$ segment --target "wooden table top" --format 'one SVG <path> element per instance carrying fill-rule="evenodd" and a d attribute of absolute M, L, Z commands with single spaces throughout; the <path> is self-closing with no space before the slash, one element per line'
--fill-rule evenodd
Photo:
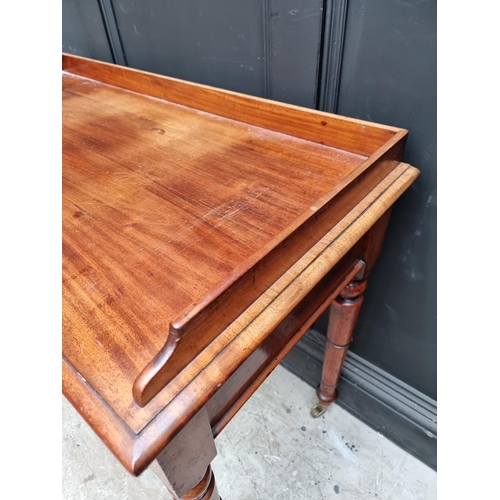
<path fill-rule="evenodd" d="M 399 162 L 407 131 L 276 103 L 72 56 L 63 56 L 63 366 L 65 393 L 87 419 L 110 411 L 118 423 L 116 433 L 109 423 L 103 440 L 116 452 L 116 440 L 143 433 L 156 417 L 226 345 L 215 346 L 222 332 L 256 301 L 388 175 L 397 179 L 410 170 Z M 101 424 L 93 423 L 98 434 Z"/>

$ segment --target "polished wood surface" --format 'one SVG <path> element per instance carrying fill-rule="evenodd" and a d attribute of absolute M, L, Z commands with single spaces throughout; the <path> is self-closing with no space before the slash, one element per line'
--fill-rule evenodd
<path fill-rule="evenodd" d="M 363 293 L 366 287 L 366 280 L 360 281 L 351 281 L 331 304 L 330 308 L 324 359 L 321 382 L 317 390 L 317 395 L 320 402 L 323 407 L 327 406 L 336 401 L 338 394 L 337 388 L 340 377 L 341 370 L 351 342 L 354 330 L 363 300 Z"/>
<path fill-rule="evenodd" d="M 398 128 L 350 118 L 259 98 L 167 77 L 152 74 L 138 70 L 101 62 L 97 64 L 92 60 L 71 55 L 63 54 L 63 69 L 69 73 L 105 83 L 118 88 L 126 89 L 167 101 L 250 124 L 269 130 L 358 154 L 368 156 L 388 142 L 394 135 L 407 134 L 406 130 Z"/>
<path fill-rule="evenodd" d="M 209 466 L 204 477 L 200 483 L 194 488 L 188 492 L 182 498 L 182 500 L 220 500 L 220 497 L 217 488 L 214 475 L 210 466 Z"/>
<path fill-rule="evenodd" d="M 212 474 L 208 474 L 211 461 L 216 457 L 216 450 L 206 409 L 202 408 L 183 428 L 161 452 L 156 458 L 151 467 L 163 482 L 174 498 L 186 498 L 201 499 L 208 492 Z"/>
<path fill-rule="evenodd" d="M 382 237 L 371 230 L 418 175 L 418 170 L 400 162 L 407 131 L 285 105 L 71 56 L 64 56 L 63 69 L 63 388 L 65 395 L 128 470 L 140 474 L 205 406 L 211 431 L 218 432 L 342 289 L 369 264 L 362 257 Z"/>

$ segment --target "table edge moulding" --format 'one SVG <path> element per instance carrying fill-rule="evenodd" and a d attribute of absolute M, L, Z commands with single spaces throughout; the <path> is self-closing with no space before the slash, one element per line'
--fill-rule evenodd
<path fill-rule="evenodd" d="M 216 453 L 214 439 L 326 308 L 330 310 L 323 374 L 317 390 L 319 403 L 312 410 L 312 417 L 320 416 L 337 397 L 338 378 L 354 330 L 368 276 L 379 255 L 393 205 L 418 176 L 419 170 L 401 161 L 408 132 L 402 129 L 294 106 L 63 53 L 63 393 L 128 471 L 137 476 L 151 465 L 176 498 L 219 499 L 210 463 Z"/>

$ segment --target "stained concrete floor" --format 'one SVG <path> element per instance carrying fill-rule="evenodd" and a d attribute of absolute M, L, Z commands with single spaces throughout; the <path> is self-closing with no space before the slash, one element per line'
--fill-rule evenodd
<path fill-rule="evenodd" d="M 225 500 L 318 500 L 322 499 L 343 500 L 375 499 L 380 500 L 436 500 L 436 472 L 429 468 L 335 404 L 319 419 L 310 418 L 309 410 L 316 402 L 313 389 L 279 365 L 268 379 L 245 405 L 216 440 L 218 455 L 212 464 L 221 497 Z M 148 470 L 138 478 L 130 476 L 95 435 L 67 401 L 63 398 L 62 462 L 63 466 L 63 499 L 71 500 L 167 500 L 171 498 L 165 487 L 152 471 Z"/>

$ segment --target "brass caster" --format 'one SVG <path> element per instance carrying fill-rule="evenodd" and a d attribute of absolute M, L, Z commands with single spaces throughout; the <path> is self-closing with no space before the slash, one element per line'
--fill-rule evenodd
<path fill-rule="evenodd" d="M 317 418 L 321 416 L 326 412 L 327 408 L 328 407 L 324 406 L 320 403 L 317 403 L 311 410 L 311 414 L 313 418 Z"/>

